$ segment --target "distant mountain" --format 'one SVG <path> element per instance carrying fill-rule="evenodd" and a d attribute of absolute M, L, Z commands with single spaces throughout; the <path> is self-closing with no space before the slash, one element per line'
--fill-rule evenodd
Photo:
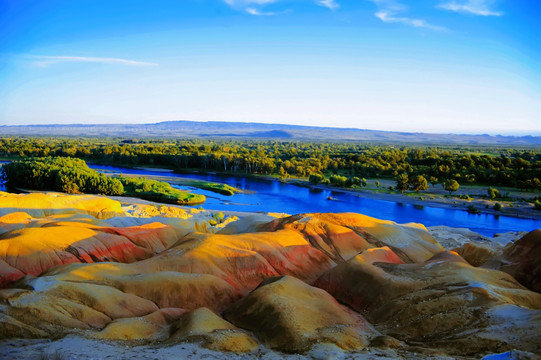
<path fill-rule="evenodd" d="M 339 128 L 257 123 L 212 121 L 208 122 L 184 121 L 168 121 L 159 123 L 145 124 L 63 124 L 41 125 L 0 126 L 0 135 L 53 136 L 73 136 L 94 137 L 109 136 L 136 138 L 146 137 L 211 138 L 240 138 L 327 141 L 363 141 L 375 143 L 418 144 L 448 144 L 471 145 L 541 146 L 541 136 L 520 136 L 449 134 L 415 133 L 356 129 L 352 128 Z"/>

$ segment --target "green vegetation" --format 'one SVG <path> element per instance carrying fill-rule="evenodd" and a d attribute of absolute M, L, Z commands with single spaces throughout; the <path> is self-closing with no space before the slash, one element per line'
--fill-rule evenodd
<path fill-rule="evenodd" d="M 490 199 L 500 198 L 502 197 L 500 191 L 497 189 L 490 187 L 489 187 L 488 191 L 488 195 Z"/>
<path fill-rule="evenodd" d="M 201 189 L 207 190 L 225 195 L 231 196 L 240 191 L 240 190 L 234 187 L 230 186 L 226 184 L 216 183 L 201 181 L 191 181 L 186 184 Z"/>
<path fill-rule="evenodd" d="M 474 205 L 469 205 L 467 209 L 467 212 L 473 214 L 480 214 L 480 212 L 477 208 L 476 209 Z"/>
<path fill-rule="evenodd" d="M 123 196 L 129 196 L 141 198 L 146 200 L 159 202 L 185 205 L 203 203 L 205 200 L 205 196 L 186 192 L 174 188 L 168 183 L 155 180 L 146 179 L 142 177 L 136 178 L 122 176 L 117 179 L 121 181 L 124 188 Z"/>
<path fill-rule="evenodd" d="M 502 207 L 500 203 L 495 203 L 493 208 L 495 209 L 493 210 L 500 211 Z"/>
<path fill-rule="evenodd" d="M 412 178 L 410 188 L 415 191 L 420 191 L 427 190 L 428 188 L 428 183 L 425 177 L 421 175 L 417 175 Z"/>
<path fill-rule="evenodd" d="M 212 214 L 212 219 L 209 220 L 209 225 L 214 226 L 215 226 L 224 222 L 225 218 L 223 212 L 220 212 Z"/>
<path fill-rule="evenodd" d="M 451 180 L 464 184 L 474 184 L 496 186 L 508 186 L 529 190 L 541 190 L 541 151 L 528 149 L 448 147 L 392 146 L 373 145 L 357 143 L 320 143 L 273 141 L 235 141 L 148 139 L 128 140 L 109 138 L 80 139 L 5 137 L 0 139 L 0 157 L 10 158 L 55 156 L 74 157 L 97 163 L 125 166 L 157 166 L 176 170 L 197 169 L 242 174 L 275 175 L 283 178 L 302 177 L 318 174 L 329 180 L 333 174 L 350 178 L 394 179 L 400 174 L 407 174 L 409 179 L 421 175 L 433 185 Z"/>
<path fill-rule="evenodd" d="M 407 174 L 401 174 L 397 176 L 396 182 L 397 180 L 396 189 L 401 191 L 402 193 L 409 188 L 409 179 Z"/>
<path fill-rule="evenodd" d="M 13 162 L 2 166 L 1 175 L 8 187 L 15 187 L 39 190 L 47 190 L 71 193 L 93 193 L 107 195 L 121 195 L 125 192 L 123 185 L 119 179 L 111 178 L 97 172 L 89 168 L 83 160 L 70 158 L 58 157 L 48 157 L 35 159 L 33 158 Z"/>
<path fill-rule="evenodd" d="M 444 187 L 447 192 L 448 190 L 450 194 L 458 190 L 460 186 L 458 182 L 456 180 L 452 179 L 450 180 L 449 180 L 444 183 Z"/>
<path fill-rule="evenodd" d="M 541 201 L 537 200 L 535 200 L 534 205 L 534 209 L 540 211 L 541 211 Z"/>
<path fill-rule="evenodd" d="M 348 180 L 347 177 L 333 174 L 333 175 L 330 176 L 330 180 L 329 178 L 331 184 L 338 187 L 345 187 Z"/>
<path fill-rule="evenodd" d="M 323 183 L 325 179 L 325 177 L 321 174 L 317 173 L 315 174 L 310 174 L 308 179 L 310 183 L 317 184 Z"/>
<path fill-rule="evenodd" d="M 48 157 L 44 158 L 33 158 L 16 161 L 2 166 L 0 175 L 8 187 L 15 187 L 39 190 L 47 190 L 71 193 L 87 193 L 109 195 L 134 196 L 153 201 L 180 204 L 192 204 L 204 202 L 206 198 L 202 195 L 188 193 L 171 187 L 168 183 L 140 178 L 114 177 L 108 177 L 89 168 L 84 160 L 67 157 Z"/>

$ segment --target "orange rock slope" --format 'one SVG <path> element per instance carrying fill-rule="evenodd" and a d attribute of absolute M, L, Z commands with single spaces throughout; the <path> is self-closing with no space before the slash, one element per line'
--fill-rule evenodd
<path fill-rule="evenodd" d="M 482 251 L 484 268 L 472 266 L 457 253 L 445 251 L 421 224 L 402 225 L 357 214 L 309 214 L 281 217 L 263 216 L 227 217 L 224 223 L 216 225 L 208 211 L 184 211 L 177 207 L 124 204 L 102 197 L 34 194 L 28 195 L 4 195 L 0 196 L 0 278 L 0 337 L 57 338 L 73 332 L 96 339 L 164 342 L 162 346 L 182 342 L 195 342 L 219 351 L 250 352 L 263 345 L 285 352 L 306 352 L 315 344 L 326 344 L 348 351 L 359 351 L 366 347 L 396 348 L 397 354 L 409 351 L 477 357 L 487 353 L 514 349 L 541 354 L 541 295 L 523 286 L 536 290 L 536 278 L 524 275 L 540 264 L 535 240 L 539 233 L 530 234 L 500 255 Z M 44 208 L 54 203 L 53 210 Z"/>

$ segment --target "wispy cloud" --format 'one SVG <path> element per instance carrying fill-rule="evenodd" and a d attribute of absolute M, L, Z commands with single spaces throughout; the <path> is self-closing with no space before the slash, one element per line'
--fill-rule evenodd
<path fill-rule="evenodd" d="M 249 14 L 257 16 L 266 15 L 276 15 L 272 12 L 265 12 L 261 10 L 263 6 L 274 3 L 277 0 L 224 0 L 225 3 L 234 9 L 239 11 L 243 11 Z"/>
<path fill-rule="evenodd" d="M 245 12 L 251 15 L 258 16 L 268 16 L 284 14 L 292 11 L 291 9 L 287 9 L 282 11 L 265 11 L 265 7 L 271 5 L 278 5 L 282 0 L 223 0 L 225 3 L 235 10 Z M 337 0 L 310 0 L 311 4 L 316 4 L 327 8 L 331 10 L 337 9 L 340 7 Z"/>
<path fill-rule="evenodd" d="M 441 31 L 446 30 L 444 27 L 430 24 L 424 20 L 406 17 L 396 16 L 391 12 L 387 11 L 379 11 L 375 13 L 375 16 L 384 22 L 389 23 L 399 23 L 410 26 L 418 28 L 426 28 L 432 30 Z"/>
<path fill-rule="evenodd" d="M 74 62 L 110 64 L 114 64 L 128 66 L 156 66 L 159 64 L 153 63 L 126 59 L 116 58 L 94 57 L 68 56 L 39 56 L 31 55 L 29 57 L 35 60 L 35 65 L 42 67 L 47 67 L 51 65 L 59 63 Z"/>
<path fill-rule="evenodd" d="M 277 12 L 261 11 L 255 8 L 246 8 L 245 11 L 249 14 L 257 16 L 271 16 L 283 14 L 290 12 L 290 10 L 286 10 Z"/>
<path fill-rule="evenodd" d="M 326 7 L 332 10 L 339 8 L 339 4 L 334 0 L 318 0 L 317 3 L 318 5 Z"/>
<path fill-rule="evenodd" d="M 444 27 L 431 24 L 425 20 L 401 15 L 407 11 L 407 7 L 397 1 L 391 0 L 367 0 L 377 5 L 379 9 L 374 15 L 382 21 L 386 23 L 398 23 L 417 28 L 425 28 L 430 30 L 441 31 L 448 30 Z"/>
<path fill-rule="evenodd" d="M 438 5 L 438 7 L 449 11 L 468 13 L 481 16 L 502 16 L 504 12 L 495 11 L 491 9 L 493 1 L 489 0 L 469 0 L 465 1 L 453 1 L 445 3 Z"/>
<path fill-rule="evenodd" d="M 276 0 L 224 0 L 225 2 L 226 3 L 232 7 L 243 7 L 251 5 L 264 5 L 276 2 Z"/>

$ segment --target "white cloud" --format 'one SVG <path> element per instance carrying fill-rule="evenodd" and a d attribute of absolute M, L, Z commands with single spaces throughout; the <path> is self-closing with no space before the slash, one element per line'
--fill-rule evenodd
<path fill-rule="evenodd" d="M 266 5 L 276 2 L 276 0 L 224 0 L 226 4 L 236 10 L 241 11 L 245 11 L 253 15 L 261 15 L 260 8 Z"/>
<path fill-rule="evenodd" d="M 324 6 L 332 10 L 339 8 L 339 4 L 334 0 L 318 0 L 317 3 L 322 6 Z"/>
<path fill-rule="evenodd" d="M 159 64 L 148 62 L 146 62 L 117 58 L 89 57 L 71 56 L 29 56 L 36 60 L 35 64 L 41 67 L 47 67 L 56 63 L 75 62 L 97 63 L 106 64 L 115 64 L 129 66 L 156 66 Z"/>
<path fill-rule="evenodd" d="M 264 5 L 273 3 L 277 0 L 224 0 L 228 5 L 235 8 L 240 7 L 244 7 L 252 5 Z"/>
<path fill-rule="evenodd" d="M 395 16 L 392 12 L 386 11 L 379 11 L 375 13 L 375 16 L 384 22 L 389 23 L 401 23 L 410 26 L 418 28 L 425 28 L 433 30 L 442 31 L 446 28 L 439 26 L 433 25 L 426 22 L 425 20 L 406 17 Z"/>
<path fill-rule="evenodd" d="M 494 11 L 490 9 L 491 4 L 492 6 L 493 1 L 489 0 L 469 0 L 465 1 L 453 1 L 446 3 L 441 4 L 437 7 L 450 11 L 470 13 L 475 15 L 484 16 L 499 16 L 503 15 L 503 12 Z"/>
<path fill-rule="evenodd" d="M 292 11 L 291 9 L 287 9 L 283 11 L 264 11 L 264 7 L 268 5 L 280 3 L 280 0 L 223 0 L 225 3 L 235 10 L 245 12 L 252 15 L 259 16 L 267 16 L 283 14 Z M 312 3 L 329 8 L 330 10 L 334 10 L 340 7 L 337 0 L 310 0 Z"/>
<path fill-rule="evenodd" d="M 376 4 L 379 9 L 374 15 L 382 21 L 386 23 L 398 23 L 417 28 L 423 28 L 438 31 L 442 31 L 447 30 L 445 27 L 434 25 L 427 22 L 426 20 L 403 16 L 399 15 L 407 10 L 407 7 L 396 1 L 392 0 L 367 0 Z"/>
<path fill-rule="evenodd" d="M 281 13 L 271 12 L 266 12 L 260 11 L 255 8 L 246 8 L 245 11 L 249 14 L 257 16 L 271 16 L 276 15 Z"/>

